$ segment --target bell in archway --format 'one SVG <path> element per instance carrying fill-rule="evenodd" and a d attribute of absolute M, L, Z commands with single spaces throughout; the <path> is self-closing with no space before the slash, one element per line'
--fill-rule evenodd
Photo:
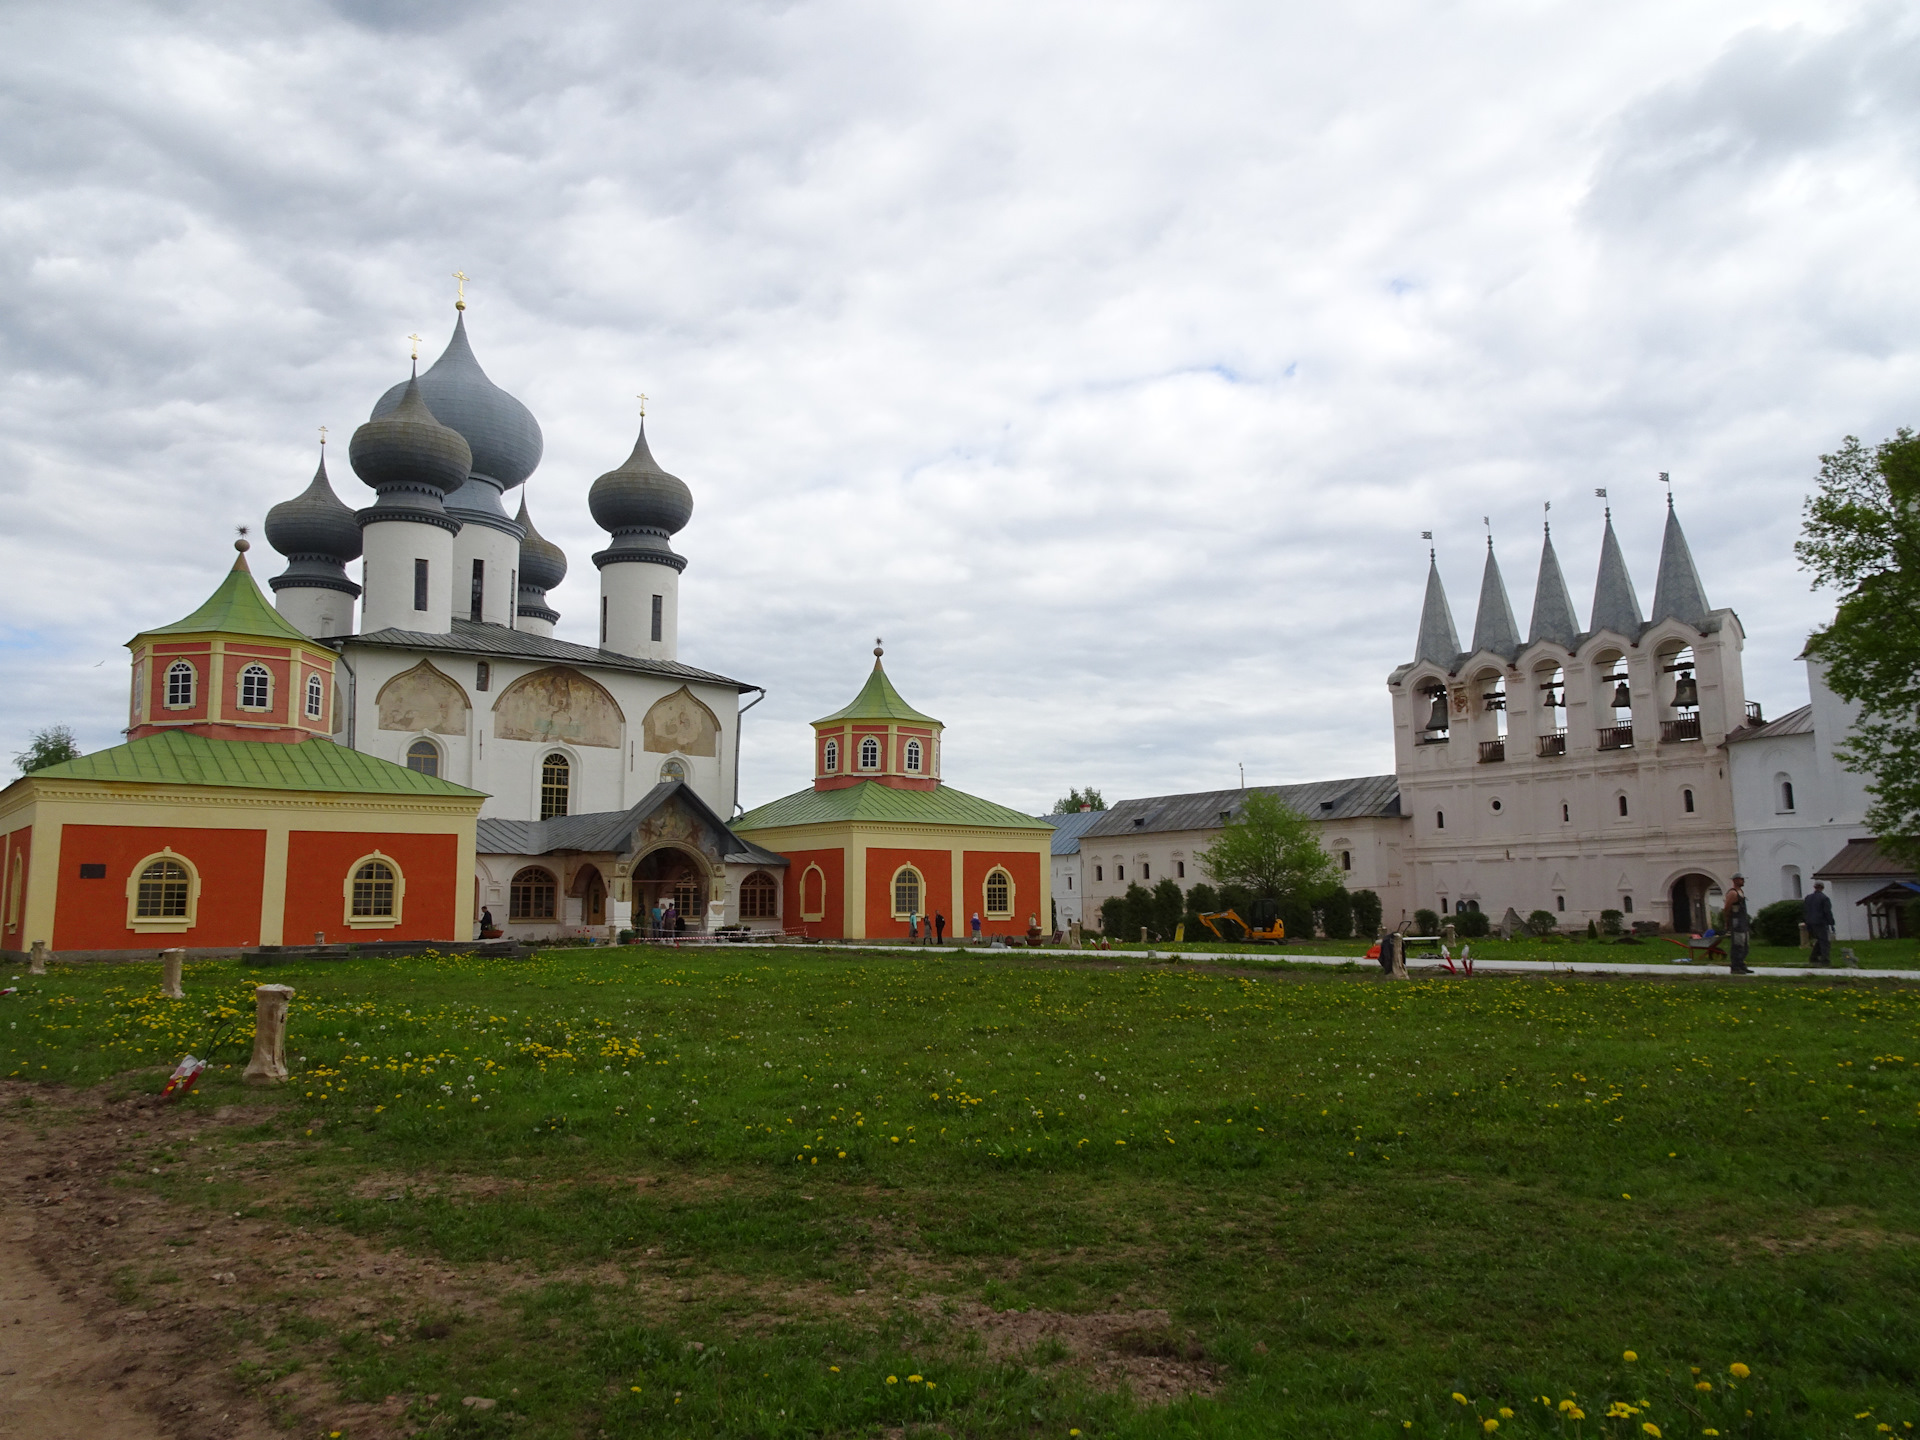
<path fill-rule="evenodd" d="M 1429 732 L 1446 732 L 1449 728 L 1448 707 L 1446 694 L 1442 691 L 1434 691 L 1430 716 L 1425 728 Z"/>
<path fill-rule="evenodd" d="M 1627 681 L 1623 679 L 1617 683 L 1613 698 L 1613 706 L 1617 709 L 1631 709 L 1631 703 L 1629 687 Z"/>
<path fill-rule="evenodd" d="M 1682 672 L 1677 681 L 1672 706 L 1677 709 L 1690 708 L 1697 708 L 1699 703 L 1697 685 L 1691 672 Z"/>

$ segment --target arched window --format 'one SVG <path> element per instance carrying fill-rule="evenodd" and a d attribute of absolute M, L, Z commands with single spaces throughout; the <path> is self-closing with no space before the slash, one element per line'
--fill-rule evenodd
<path fill-rule="evenodd" d="M 919 913 L 922 899 L 922 879 L 918 872 L 910 866 L 902 866 L 893 876 L 893 907 L 895 919 L 904 919 Z"/>
<path fill-rule="evenodd" d="M 878 769 L 880 762 L 880 748 L 877 738 L 868 735 L 861 740 L 859 750 L 859 764 L 862 769 Z"/>
<path fill-rule="evenodd" d="M 684 761 L 676 757 L 667 760 L 660 768 L 659 777 L 661 782 L 677 781 L 684 782 L 688 779 L 688 770 Z"/>
<path fill-rule="evenodd" d="M 271 676 L 266 666 L 252 662 L 243 668 L 239 677 L 239 704 L 242 709 L 266 710 L 270 703 Z"/>
<path fill-rule="evenodd" d="M 436 778 L 440 772 L 440 750 L 434 742 L 425 738 L 420 738 L 411 743 L 406 753 L 406 765 L 408 769 Z"/>
<path fill-rule="evenodd" d="M 776 882 L 764 872 L 755 872 L 744 879 L 741 884 L 739 899 L 739 911 L 741 919 L 774 918 L 777 913 L 778 888 Z"/>
<path fill-rule="evenodd" d="M 1352 859 L 1350 850 L 1341 850 L 1341 867 L 1343 871 L 1351 871 L 1352 867 Z"/>
<path fill-rule="evenodd" d="M 1570 823 L 1570 804 L 1564 801 L 1561 806 L 1563 823 Z"/>
<path fill-rule="evenodd" d="M 1796 809 L 1794 787 L 1791 779 L 1781 780 L 1780 789 L 1780 808 L 1782 812 L 1792 812 Z"/>
<path fill-rule="evenodd" d="M 984 891 L 985 911 L 992 918 L 1004 918 L 1012 913 L 1013 883 L 1009 873 L 999 867 L 989 872 L 985 880 Z"/>
<path fill-rule="evenodd" d="M 136 916 L 147 919 L 186 918 L 188 914 L 190 891 L 190 876 L 185 866 L 175 859 L 164 858 L 151 861 L 142 868 L 138 876 L 135 909 Z"/>
<path fill-rule="evenodd" d="M 1617 796 L 1617 806 L 1619 816 L 1625 817 L 1629 814 L 1628 799 L 1624 793 Z"/>
<path fill-rule="evenodd" d="M 1104 878 L 1102 865 L 1094 865 L 1096 882 L 1103 882 Z"/>
<path fill-rule="evenodd" d="M 1445 820 L 1444 811 L 1436 811 L 1436 829 L 1441 830 L 1445 829 Z"/>
<path fill-rule="evenodd" d="M 825 773 L 834 773 L 838 771 L 839 753 L 839 747 L 837 739 L 828 739 L 823 746 L 822 768 Z"/>
<path fill-rule="evenodd" d="M 822 869 L 816 864 L 810 864 L 801 879 L 800 894 L 803 921 L 817 921 L 825 918 L 826 904 L 826 878 Z"/>
<path fill-rule="evenodd" d="M 1566 909 L 1566 901 L 1564 895 L 1556 895 L 1556 910 L 1563 913 Z"/>
<path fill-rule="evenodd" d="M 557 886 L 554 876 L 543 868 L 527 867 L 516 873 L 509 884 L 509 921 L 532 921 L 551 920 L 555 917 Z"/>
<path fill-rule="evenodd" d="M 318 720 L 322 717 L 324 704 L 324 686 L 321 676 L 316 673 L 308 676 L 306 687 L 305 709 L 307 717 Z"/>
<path fill-rule="evenodd" d="M 195 667 L 187 661 L 176 661 L 168 667 L 166 678 L 166 705 L 171 708 L 190 708 L 195 702 L 196 676 Z"/>
<path fill-rule="evenodd" d="M 564 753 L 554 752 L 545 757 L 542 765 L 539 818 L 543 820 L 570 813 L 570 761 Z"/>
<path fill-rule="evenodd" d="M 351 896 L 351 915 L 355 918 L 391 918 L 395 910 L 395 872 L 389 864 L 380 860 L 369 860 L 359 865 L 353 872 Z"/>
<path fill-rule="evenodd" d="M 1692 788 L 1684 788 L 1682 794 L 1684 813 L 1695 813 L 1695 797 Z"/>
<path fill-rule="evenodd" d="M 910 773 L 919 773 L 922 768 L 922 748 L 920 740 L 914 739 L 907 742 L 905 748 L 904 769 Z"/>
<path fill-rule="evenodd" d="M 1799 866 L 1783 866 L 1782 875 L 1783 882 L 1782 889 L 1784 898 L 1797 899 L 1803 898 L 1803 879 Z"/>

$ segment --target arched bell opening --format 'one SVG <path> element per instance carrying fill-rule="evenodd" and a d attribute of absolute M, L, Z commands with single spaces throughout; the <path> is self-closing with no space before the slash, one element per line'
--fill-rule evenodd
<path fill-rule="evenodd" d="M 1615 650 L 1606 650 L 1595 654 L 1592 663 L 1593 707 L 1597 730 L 1597 748 L 1604 751 L 1633 748 L 1634 740 L 1631 688 L 1624 654 Z"/>
<path fill-rule="evenodd" d="M 1662 644 L 1656 654 L 1656 693 L 1661 719 L 1661 739 L 1663 743 L 1680 743 L 1701 740 L 1701 714 L 1695 654 L 1691 646 L 1675 638 Z"/>
<path fill-rule="evenodd" d="M 1472 727 L 1477 747 L 1477 757 L 1481 763 L 1495 763 L 1505 761 L 1507 752 L 1507 693 L 1503 671 L 1490 667 L 1473 675 L 1470 684 Z"/>
<path fill-rule="evenodd" d="M 1564 755 L 1566 751 L 1567 689 L 1564 669 L 1558 662 L 1547 660 L 1536 665 L 1533 672 L 1534 693 L 1537 697 L 1536 752 L 1542 756 Z"/>

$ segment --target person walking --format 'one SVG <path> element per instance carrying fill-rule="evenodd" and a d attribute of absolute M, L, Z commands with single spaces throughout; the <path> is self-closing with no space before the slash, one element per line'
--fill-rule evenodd
<path fill-rule="evenodd" d="M 1747 964 L 1751 935 L 1751 922 L 1747 900 L 1744 890 L 1745 876 L 1737 874 L 1733 876 L 1731 888 L 1724 895 L 1723 920 L 1729 938 L 1730 974 L 1752 974 Z"/>
<path fill-rule="evenodd" d="M 1812 892 L 1803 900 L 1803 918 L 1812 941 L 1811 965 L 1825 969 L 1831 965 L 1831 948 L 1835 926 L 1834 913 L 1831 898 L 1826 892 L 1823 881 L 1815 880 Z"/>
<path fill-rule="evenodd" d="M 944 945 L 944 932 L 947 924 L 945 915 L 940 912 L 936 912 L 933 918 L 935 944 Z"/>
<path fill-rule="evenodd" d="M 919 928 L 919 916 L 917 911 L 912 911 L 910 915 L 910 929 L 909 933 L 910 943 L 917 943 L 920 937 Z"/>
<path fill-rule="evenodd" d="M 981 937 L 981 920 L 978 912 L 973 912 L 971 916 L 971 934 L 973 942 L 977 944 Z"/>
<path fill-rule="evenodd" d="M 483 906 L 479 920 L 480 938 L 486 938 L 489 932 L 495 929 L 493 918 L 489 907 Z"/>

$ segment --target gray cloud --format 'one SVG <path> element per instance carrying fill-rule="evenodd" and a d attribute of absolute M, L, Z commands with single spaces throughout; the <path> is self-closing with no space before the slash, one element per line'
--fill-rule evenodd
<path fill-rule="evenodd" d="M 681 635 L 688 659 L 770 686 L 746 731 L 744 798 L 767 799 L 802 782 L 807 720 L 845 701 L 881 633 L 902 690 L 950 724 L 949 778 L 1005 802 L 1040 807 L 1075 782 L 1123 795 L 1229 783 L 1379 771 L 1391 766 L 1384 674 L 1410 654 L 1425 563 L 1419 529 L 1436 528 L 1457 614 L 1469 626 L 1490 514 L 1518 614 L 1528 613 L 1542 500 L 1584 613 L 1605 485 L 1644 596 L 1659 543 L 1661 470 L 1671 470 L 1710 595 L 1747 623 L 1749 691 L 1784 709 L 1802 687 L 1791 658 L 1824 607 L 1793 569 L 1789 548 L 1815 456 L 1849 431 L 1876 438 L 1913 417 L 1915 27 L 1888 6 L 1658 7 L 1128 5 L 1065 7 L 403 5 L 346 0 L 332 5 L 10 8 L 0 33 L 0 570 L 7 574 L 0 749 L 55 721 L 104 746 L 123 722 L 126 637 L 186 612 L 216 581 L 229 533 L 305 483 L 318 424 L 344 437 L 403 368 L 409 330 L 443 341 L 455 268 L 475 275 L 470 320 L 481 361 L 540 416 L 549 444 L 529 496 L 540 529 L 570 553 L 561 634 L 589 639 L 596 585 L 585 487 L 631 445 L 634 391 L 650 393 L 655 454 L 695 489 Z"/>

